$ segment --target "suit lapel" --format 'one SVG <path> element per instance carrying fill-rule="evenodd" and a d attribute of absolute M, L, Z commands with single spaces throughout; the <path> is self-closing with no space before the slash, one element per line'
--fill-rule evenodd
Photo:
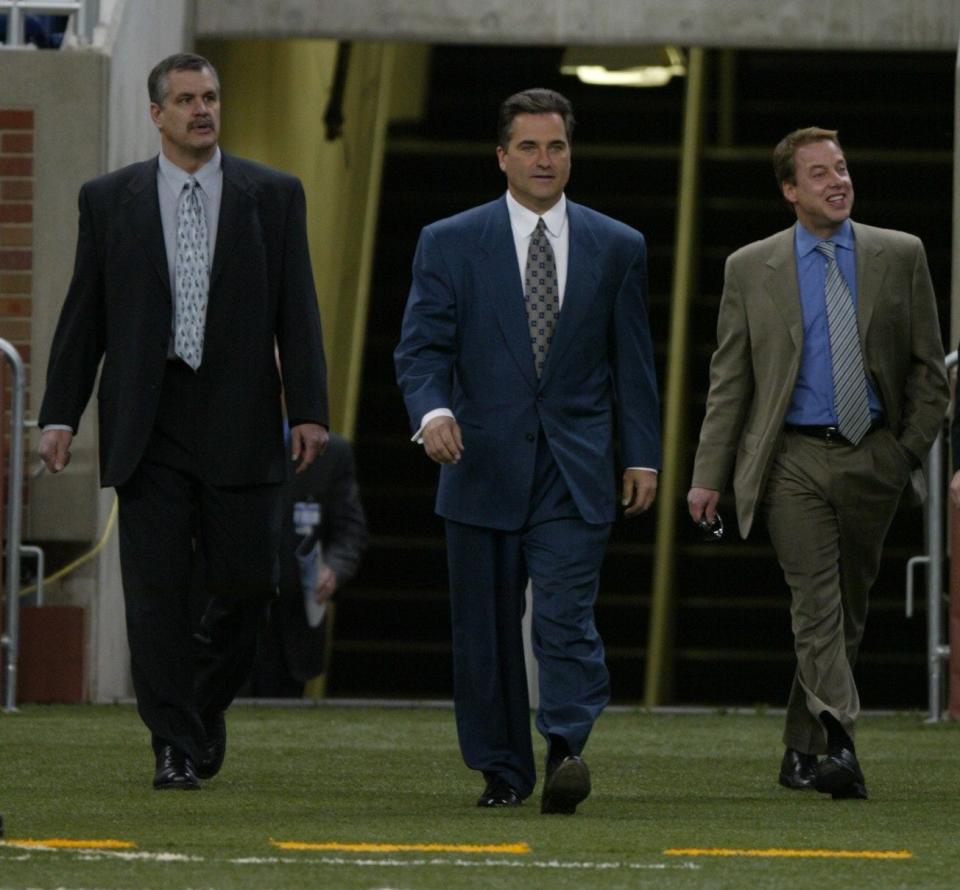
<path fill-rule="evenodd" d="M 594 304 L 600 275 L 598 259 L 602 249 L 600 242 L 590 226 L 580 206 L 567 200 L 567 223 L 569 227 L 569 245 L 568 262 L 563 304 L 555 333 L 547 356 L 542 379 L 547 380 L 561 364 L 564 354 L 576 337 L 584 319 Z"/>
<path fill-rule="evenodd" d="M 223 183 L 215 249 L 210 281 L 211 296 L 216 283 L 226 261 L 242 238 L 259 238 L 255 193 L 254 186 L 234 159 L 222 152 Z"/>
<path fill-rule="evenodd" d="M 480 241 L 480 248 L 485 257 L 480 270 L 489 297 L 494 307 L 499 326 L 510 353 L 531 389 L 537 389 L 537 381 L 524 301 L 524 292 L 505 197 L 492 204 Z"/>
<path fill-rule="evenodd" d="M 852 222 L 856 254 L 857 296 L 857 309 L 858 323 L 862 346 L 865 354 L 867 334 L 886 273 L 886 264 L 882 256 L 883 248 L 877 239 L 873 237 L 868 229 Z"/>
<path fill-rule="evenodd" d="M 165 297 L 169 300 L 172 293 L 157 190 L 157 179 L 158 159 L 142 163 L 141 168 L 128 184 L 128 190 L 124 200 L 130 219 L 129 230 L 135 233 L 163 285 Z"/>
<path fill-rule="evenodd" d="M 787 328 L 798 354 L 803 349 L 803 320 L 796 266 L 796 259 L 794 245 L 794 229 L 790 228 L 776 237 L 765 263 L 764 288 Z"/>

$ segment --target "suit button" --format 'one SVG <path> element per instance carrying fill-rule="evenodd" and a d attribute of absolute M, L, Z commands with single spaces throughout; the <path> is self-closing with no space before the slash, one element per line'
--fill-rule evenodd
<path fill-rule="evenodd" d="M 528 433 L 524 436 L 528 442 L 532 442 L 535 441 L 536 437 L 533 433 Z"/>

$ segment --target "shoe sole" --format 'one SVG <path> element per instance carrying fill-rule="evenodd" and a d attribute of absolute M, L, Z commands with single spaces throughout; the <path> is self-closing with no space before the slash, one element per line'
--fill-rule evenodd
<path fill-rule="evenodd" d="M 817 775 L 815 786 L 817 791 L 821 793 L 829 793 L 834 800 L 845 799 L 868 799 L 868 795 L 862 778 L 847 770 L 842 769 L 822 770 Z"/>
<path fill-rule="evenodd" d="M 189 791 L 200 790 L 202 786 L 198 783 L 166 783 L 158 784 L 154 783 L 154 790 L 163 791 L 178 790 Z"/>
<path fill-rule="evenodd" d="M 575 813 L 577 805 L 589 796 L 591 789 L 589 770 L 582 760 L 568 760 L 557 767 L 544 789 L 541 805 L 541 813 L 570 815 Z"/>

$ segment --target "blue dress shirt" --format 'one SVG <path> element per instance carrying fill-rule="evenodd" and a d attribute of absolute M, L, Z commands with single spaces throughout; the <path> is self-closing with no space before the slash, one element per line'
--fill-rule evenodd
<path fill-rule="evenodd" d="M 795 252 L 803 322 L 803 343 L 800 366 L 792 398 L 785 419 L 786 423 L 798 425 L 837 425 L 837 416 L 834 404 L 832 364 L 825 294 L 826 258 L 815 249 L 821 240 L 798 222 L 795 226 Z M 835 254 L 839 269 L 851 292 L 855 310 L 857 306 L 856 256 L 853 228 L 847 219 L 836 234 L 829 239 L 836 245 Z M 872 416 L 882 417 L 882 406 L 868 377 L 868 397 Z"/>

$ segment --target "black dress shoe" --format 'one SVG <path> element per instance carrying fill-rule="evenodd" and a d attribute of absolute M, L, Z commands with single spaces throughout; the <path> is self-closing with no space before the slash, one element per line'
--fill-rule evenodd
<path fill-rule="evenodd" d="M 818 761 L 816 755 L 804 753 L 788 747 L 784 753 L 780 768 L 779 779 L 779 784 L 787 788 L 795 790 L 805 790 L 815 788 Z"/>
<path fill-rule="evenodd" d="M 156 768 L 152 786 L 158 790 L 197 790 L 201 787 L 191 758 L 170 745 L 163 745 L 156 755 Z"/>
<path fill-rule="evenodd" d="M 483 792 L 477 800 L 477 807 L 492 808 L 515 807 L 520 805 L 522 801 L 520 794 L 500 776 L 492 775 L 487 777 L 487 782 Z"/>
<path fill-rule="evenodd" d="M 557 762 L 548 765 L 547 772 L 541 799 L 541 814 L 574 814 L 577 806 L 591 793 L 591 781 L 587 764 L 578 756 L 570 755 Z"/>
<path fill-rule="evenodd" d="M 202 747 L 200 760 L 196 766 L 196 773 L 199 778 L 206 779 L 213 778 L 220 770 L 224 761 L 226 745 L 226 731 L 225 720 L 223 712 L 219 712 L 212 720 L 203 722 L 207 734 L 206 739 Z"/>
<path fill-rule="evenodd" d="M 818 792 L 831 794 L 833 799 L 868 799 L 864 778 L 854 751 L 848 748 L 838 748 L 830 751 L 817 767 L 815 786 Z"/>

